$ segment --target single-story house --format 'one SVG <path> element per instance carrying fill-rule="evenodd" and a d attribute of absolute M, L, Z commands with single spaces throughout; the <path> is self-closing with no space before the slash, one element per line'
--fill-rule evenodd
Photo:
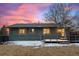
<path fill-rule="evenodd" d="M 50 23 L 46 24 L 48 23 L 37 23 L 39 24 L 34 23 L 32 24 L 16 24 L 8 26 L 7 28 L 9 39 L 9 41 L 30 41 L 34 40 L 32 41 L 37 40 L 38 41 L 39 40 L 44 41 L 48 39 L 50 39 L 50 41 L 55 41 L 53 42 L 58 41 L 68 41 L 67 36 L 66 32 L 67 34 L 67 31 L 66 30 L 70 27 L 63 28 L 65 27 L 61 27 L 55 24 Z"/>

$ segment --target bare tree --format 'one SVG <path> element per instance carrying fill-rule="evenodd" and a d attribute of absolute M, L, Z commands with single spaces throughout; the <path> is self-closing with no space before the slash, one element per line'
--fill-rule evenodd
<path fill-rule="evenodd" d="M 74 27 L 75 29 L 75 22 L 74 24 L 75 19 L 79 19 L 79 14 L 72 15 L 72 13 L 73 9 L 72 9 L 70 4 L 64 3 L 58 3 L 56 4 L 52 4 L 49 9 L 49 10 L 45 15 L 45 20 L 48 22 L 52 22 L 53 20 L 53 23 L 57 24 L 58 27 L 60 27 L 60 26 L 64 28 L 65 30 L 65 39 L 66 37 L 66 27 L 70 27 L 71 28 L 67 30 L 73 30 Z M 79 12 L 79 11 L 77 12 L 78 14 Z M 74 21 L 73 22 L 73 20 L 74 20 Z"/>
<path fill-rule="evenodd" d="M 59 25 L 64 26 L 64 27 L 69 26 L 73 27 L 75 25 L 73 21 L 76 17 L 77 15 L 77 14 L 73 16 L 72 16 L 71 12 L 72 14 L 72 9 L 70 5 L 71 4 L 63 3 L 65 4 L 61 3 L 56 3 L 58 4 L 52 4 L 49 9 L 48 13 L 45 14 L 45 19 L 47 22 L 51 22 L 52 20 L 55 24 Z"/>

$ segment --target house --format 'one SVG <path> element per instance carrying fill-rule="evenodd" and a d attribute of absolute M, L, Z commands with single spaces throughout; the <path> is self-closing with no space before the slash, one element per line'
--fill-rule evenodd
<path fill-rule="evenodd" d="M 8 27 L 7 29 L 4 25 L 0 30 L 0 44 L 2 44 L 4 42 L 8 41 L 9 37 L 9 32 L 7 31 Z"/>
<path fill-rule="evenodd" d="M 79 27 L 78 25 L 74 31 L 70 31 L 69 34 L 69 39 L 71 43 L 79 43 Z"/>
<path fill-rule="evenodd" d="M 45 41 L 49 41 L 56 42 L 60 41 L 60 42 L 64 41 L 68 41 L 66 35 L 67 31 L 66 33 L 66 29 L 70 27 L 66 27 L 64 30 L 64 27 L 57 26 L 56 24 L 48 23 L 49 24 L 45 23 L 37 23 L 39 24 L 34 23 L 32 24 L 16 24 L 8 26 L 7 28 L 9 31 L 9 41 L 33 41 L 31 40 L 35 41 L 33 40 L 40 41 L 38 40 Z"/>

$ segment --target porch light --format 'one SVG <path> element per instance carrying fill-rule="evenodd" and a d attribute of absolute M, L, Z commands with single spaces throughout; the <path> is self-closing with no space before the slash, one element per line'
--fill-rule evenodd
<path fill-rule="evenodd" d="M 32 32 L 34 32 L 34 29 L 32 29 Z"/>

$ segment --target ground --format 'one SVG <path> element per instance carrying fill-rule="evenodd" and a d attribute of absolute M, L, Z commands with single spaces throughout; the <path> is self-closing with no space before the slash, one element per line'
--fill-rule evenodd
<path fill-rule="evenodd" d="M 76 46 L 72 45 L 74 46 L 70 46 L 58 47 L 60 46 L 54 47 L 56 46 L 52 47 L 42 47 L 38 48 L 30 47 L 23 46 L 11 45 L 0 45 L 0 55 L 3 56 L 78 56 L 79 54 L 79 46 Z"/>

